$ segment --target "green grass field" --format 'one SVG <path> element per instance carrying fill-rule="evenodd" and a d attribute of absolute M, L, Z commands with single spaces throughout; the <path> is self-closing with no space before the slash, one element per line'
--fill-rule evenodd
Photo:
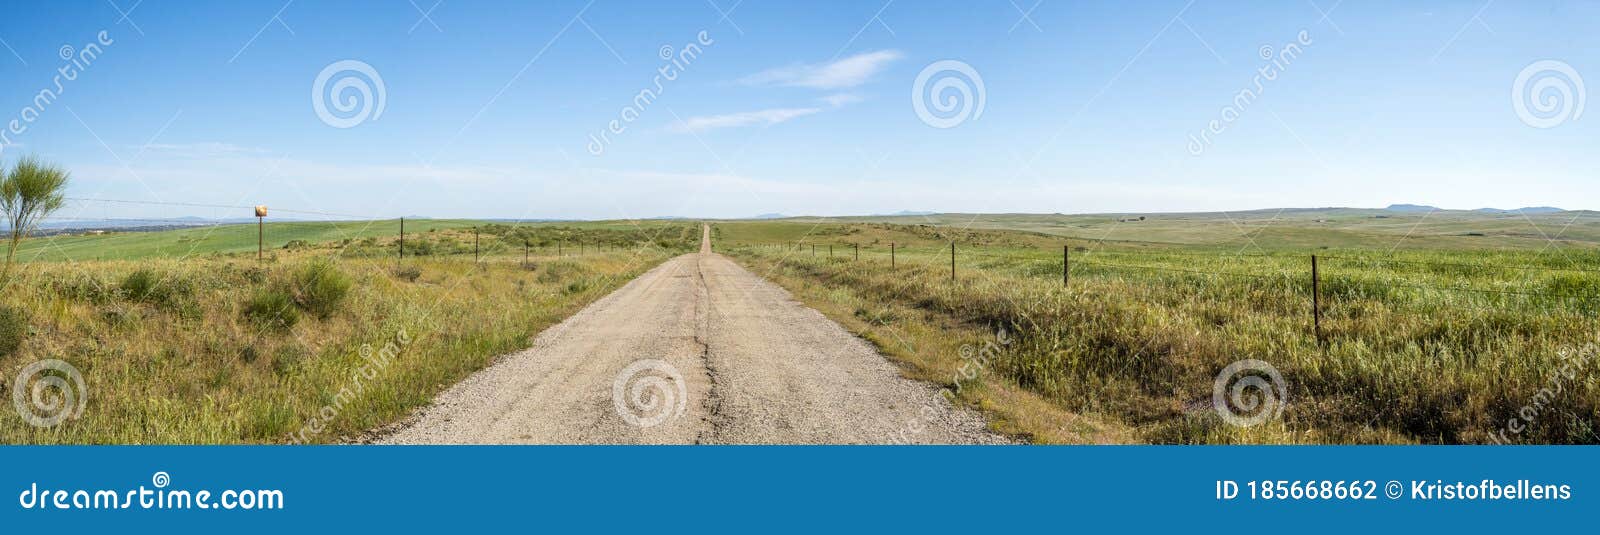
<path fill-rule="evenodd" d="M 64 360 L 81 373 L 88 404 L 80 416 L 51 427 L 29 426 L 16 410 L 0 413 L 0 444 L 141 444 L 335 442 L 358 440 L 368 431 L 392 423 L 501 354 L 526 347 L 537 334 L 667 258 L 697 248 L 700 226 L 683 222 L 510 225 L 454 221 L 407 222 L 407 255 L 400 260 L 394 236 L 350 224 L 277 223 L 267 228 L 276 241 L 266 261 L 255 260 L 254 226 L 157 232 L 73 238 L 72 261 L 43 259 L 21 266 L 0 300 L 0 399 L 12 399 L 13 379 L 29 365 L 51 359 Z M 525 263 L 522 246 L 565 242 L 569 247 L 530 250 Z M 480 227 L 477 259 L 473 253 L 473 226 Z M 38 250 L 46 238 L 34 238 L 24 247 Z"/>
<path fill-rule="evenodd" d="M 876 344 L 911 376 L 948 387 L 957 399 L 989 413 L 997 429 L 1040 442 L 1270 443 L 1600 443 L 1600 364 L 1593 357 L 1600 289 L 1600 234 L 1594 214 L 1396 213 L 1365 209 L 1226 214 L 1048 215 L 951 215 L 715 222 L 713 245 Z M 698 225 L 677 220 L 518 224 L 459 220 L 407 220 L 406 259 L 398 262 L 398 221 L 269 224 L 269 258 L 256 264 L 254 225 L 28 239 L 18 255 L 29 262 L 3 299 L 16 345 L 0 358 L 7 376 L 40 359 L 61 358 L 79 364 L 95 389 L 96 414 L 46 431 L 0 420 L 0 441 L 30 443 L 135 442 L 280 442 L 341 396 L 348 374 L 362 365 L 358 349 L 402 328 L 427 333 L 389 382 L 372 386 L 312 441 L 341 441 L 392 421 L 436 392 L 663 258 L 694 249 Z M 1219 370 L 1242 359 L 1262 359 L 1281 373 L 1289 394 L 1280 414 L 1253 428 L 1227 425 L 1212 405 Z M 350 296 L 328 313 L 296 285 L 316 258 L 335 258 L 336 270 L 351 281 Z M 251 310 L 298 310 L 298 324 L 264 329 Z M 1313 324 L 1310 258 L 1318 254 L 1322 341 Z M 989 358 L 973 360 L 974 350 L 996 340 L 996 329 L 1008 331 L 1009 341 Z M 1062 247 L 1071 249 L 1071 285 L 1062 285 Z M 142 291 L 151 277 L 171 291 Z M 526 245 L 533 268 L 520 266 Z M 457 320 L 439 322 L 433 308 Z"/>
<path fill-rule="evenodd" d="M 258 230 L 256 224 L 231 224 L 155 232 L 116 232 L 100 235 L 66 235 L 29 239 L 17 250 L 17 258 L 23 262 L 56 261 L 123 260 L 150 258 L 181 258 L 233 253 L 253 253 L 257 250 Z M 539 230 L 539 234 L 529 234 L 537 245 L 563 238 L 575 248 L 586 238 L 591 244 L 608 240 L 618 244 L 638 236 L 647 236 L 682 224 L 668 221 L 557 222 L 512 224 L 507 222 L 440 219 L 407 219 L 404 230 L 413 238 L 444 230 L 460 230 L 495 225 Z M 373 221 L 273 222 L 265 224 L 264 241 L 266 250 L 277 250 L 292 242 L 315 244 L 354 242 L 367 239 L 387 244 L 398 238 L 401 226 L 399 220 L 377 220 Z"/>
<path fill-rule="evenodd" d="M 940 214 L 924 216 L 861 217 L 819 219 L 799 218 L 750 223 L 757 226 L 863 223 L 885 223 L 979 230 L 1013 230 L 1066 238 L 1151 245 L 1193 246 L 1257 250 L 1307 250 L 1315 248 L 1427 249 L 1545 249 L 1550 246 L 1592 248 L 1600 244 L 1600 213 L 1583 211 L 1542 214 L 1491 214 L 1467 211 L 1407 212 L 1361 209 L 1294 209 L 1212 213 L 1067 215 L 1000 214 Z"/>
<path fill-rule="evenodd" d="M 808 219 L 720 223 L 713 228 L 727 251 L 906 362 L 912 375 L 962 391 L 964 399 L 1002 417 L 1002 427 L 1046 441 L 1105 441 L 1104 435 L 1161 443 L 1318 442 L 1343 443 L 1592 443 L 1600 441 L 1600 363 L 1592 358 L 1600 299 L 1600 259 L 1590 214 L 1520 217 L 1522 229 L 1506 217 L 1459 213 L 1396 218 L 1346 211 L 1343 221 L 1322 214 L 1243 224 L 1240 217 L 1147 215 L 1144 222 L 1094 216 L 919 216 L 860 222 Z M 1263 359 L 1282 373 L 1290 393 L 1280 417 L 1254 427 L 1227 426 L 1213 409 L 1212 394 L 1219 370 L 1242 359 Z M 1010 332 L 1016 341 L 985 367 L 987 389 L 963 389 L 951 372 L 964 362 L 940 336 L 980 343 L 998 327 Z M 1063 418 L 1049 418 L 1010 391 L 1022 390 L 1092 425 L 1090 433 L 1061 433 Z M 1323 343 L 1314 329 L 1310 255 L 1318 254 Z M 1072 249 L 1071 285 L 1062 285 L 1062 246 Z M 956 243 L 956 280 L 951 281 L 950 243 Z M 1534 421 L 1508 426 L 1533 407 Z M 895 243 L 894 267 L 890 268 L 889 243 Z"/>

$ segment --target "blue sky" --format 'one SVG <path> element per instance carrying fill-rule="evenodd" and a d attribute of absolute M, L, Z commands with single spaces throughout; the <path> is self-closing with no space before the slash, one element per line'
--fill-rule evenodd
<path fill-rule="evenodd" d="M 0 127 L 23 117 L 0 162 L 31 152 L 71 168 L 75 198 L 280 207 L 361 216 L 411 215 L 521 218 L 736 217 L 767 213 L 835 215 L 920 210 L 975 212 L 1181 211 L 1425 203 L 1457 208 L 1545 205 L 1597 209 L 1597 112 L 1577 113 L 1588 93 L 1581 75 L 1600 72 L 1600 4 L 1592 2 L 1376 1 L 923 2 L 621 1 L 478 2 L 462 0 L 204 2 L 100 0 L 9 4 L 0 23 Z M 383 84 L 349 71 L 332 75 L 382 98 L 354 100 L 354 127 L 334 128 L 314 107 L 313 87 L 323 69 L 346 59 L 368 64 Z M 249 216 L 227 209 L 75 201 L 62 215 L 84 217 Z M 956 71 L 938 70 L 920 95 L 924 103 L 956 99 L 949 128 L 934 128 L 918 114 L 913 90 L 925 68 L 948 59 L 969 66 L 982 83 Z M 40 90 L 55 89 L 65 44 L 76 59 L 103 31 L 109 41 L 46 105 L 33 105 Z M 1512 102 L 1519 74 L 1541 64 L 1571 69 L 1524 92 L 1555 99 L 1552 111 Z M 707 44 L 658 86 L 658 71 L 703 33 Z M 631 119 L 595 153 L 594 138 L 625 113 Z M 653 100 L 626 113 L 639 91 L 660 87 Z M 1213 120 L 1225 126 L 1194 148 Z M 1286 62 L 1286 45 L 1306 40 Z M 1234 105 L 1245 88 L 1255 97 Z"/>

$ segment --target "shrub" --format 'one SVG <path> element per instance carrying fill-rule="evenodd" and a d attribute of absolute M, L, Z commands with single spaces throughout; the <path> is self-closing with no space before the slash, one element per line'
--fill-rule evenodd
<path fill-rule="evenodd" d="M 118 287 L 126 298 L 132 301 L 167 307 L 179 304 L 181 298 L 193 292 L 192 281 L 177 274 L 163 274 L 148 268 L 140 268 L 126 276 Z"/>
<path fill-rule="evenodd" d="M 301 267 L 293 277 L 295 292 L 293 297 L 296 304 L 319 318 L 326 318 L 335 312 L 350 290 L 351 284 L 349 278 L 339 271 L 332 261 L 325 259 L 316 259 Z"/>
<path fill-rule="evenodd" d="M 57 295 L 64 298 L 85 301 L 98 304 L 106 303 L 115 297 L 115 292 L 108 284 L 103 282 L 96 276 L 84 273 L 74 273 L 69 276 L 57 279 L 52 277 L 47 283 L 51 290 Z"/>
<path fill-rule="evenodd" d="M 149 269 L 142 268 L 127 275 L 119 285 L 125 296 L 134 301 L 146 301 L 154 297 L 161 283 L 159 275 Z"/>
<path fill-rule="evenodd" d="M 26 312 L 18 307 L 0 306 L 0 356 L 8 356 L 14 353 L 20 346 L 22 342 L 27 336 L 29 327 Z"/>
<path fill-rule="evenodd" d="M 285 345 L 277 349 L 274 354 L 271 366 L 274 373 L 281 377 L 289 375 L 295 371 L 307 357 L 307 352 L 303 347 L 296 345 Z"/>
<path fill-rule="evenodd" d="M 398 278 L 410 282 L 414 282 L 418 280 L 422 274 L 420 268 L 413 266 L 404 266 L 394 270 L 394 275 Z"/>
<path fill-rule="evenodd" d="M 269 273 L 266 268 L 259 266 L 252 266 L 244 270 L 244 276 L 249 282 L 259 284 L 267 281 Z"/>
<path fill-rule="evenodd" d="M 278 288 L 271 288 L 257 291 L 247 304 L 244 310 L 245 315 L 254 322 L 263 327 L 287 330 L 299 321 L 299 311 L 295 305 L 295 301 L 289 292 Z"/>
<path fill-rule="evenodd" d="M 580 264 L 569 261 L 555 261 L 543 264 L 543 268 L 537 277 L 538 282 L 543 283 L 559 283 L 575 276 L 581 275 L 587 270 Z"/>

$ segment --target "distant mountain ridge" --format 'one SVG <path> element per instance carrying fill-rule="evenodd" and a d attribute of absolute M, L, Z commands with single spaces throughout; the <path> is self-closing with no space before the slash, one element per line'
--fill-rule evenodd
<path fill-rule="evenodd" d="M 1528 214 L 1541 214 L 1558 213 L 1567 211 L 1561 208 L 1545 206 L 1525 207 L 1513 209 L 1479 208 L 1470 211 L 1481 213 L 1500 213 L 1511 214 L 1515 213 Z M 1399 212 L 1422 212 L 1445 211 L 1449 210 L 1429 205 L 1407 204 L 1391 204 L 1384 210 Z"/>

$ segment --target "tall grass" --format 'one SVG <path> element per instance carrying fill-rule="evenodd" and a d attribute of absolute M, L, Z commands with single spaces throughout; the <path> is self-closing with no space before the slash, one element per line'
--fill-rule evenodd
<path fill-rule="evenodd" d="M 0 354 L 0 399 L 11 399 L 12 379 L 21 368 L 43 359 L 63 359 L 81 372 L 89 394 L 82 416 L 48 428 L 31 427 L 11 409 L 0 411 L 0 443 L 230 443 L 333 442 L 360 438 L 367 431 L 398 420 L 442 390 L 506 352 L 525 347 L 537 333 L 676 252 L 690 250 L 689 233 L 682 232 L 671 249 L 645 248 L 564 258 L 534 258 L 530 269 L 522 264 L 521 249 L 474 263 L 471 256 L 407 258 L 398 270 L 392 258 L 329 258 L 329 244 L 279 251 L 266 263 L 255 262 L 254 254 L 174 260 L 113 261 L 35 264 L 8 288 L 0 308 L 17 314 L 0 314 L 0 345 L 21 324 L 16 350 Z M 410 339 L 379 373 L 370 373 L 373 353 L 403 334 Z M 303 433 L 314 419 L 316 431 Z M 322 421 L 331 406 L 335 415 Z"/>
<path fill-rule="evenodd" d="M 734 253 L 759 271 L 848 291 L 867 301 L 901 303 L 969 324 L 1010 329 L 1017 341 L 997 358 L 991 371 L 1068 409 L 1131 426 L 1147 441 L 1167 443 L 1299 442 L 1358 443 L 1483 443 L 1487 442 L 1586 443 L 1600 442 L 1600 374 L 1583 373 L 1562 381 L 1563 353 L 1579 351 L 1596 338 L 1595 304 L 1600 303 L 1600 274 L 1582 271 L 1537 271 L 1503 266 L 1571 269 L 1584 263 L 1558 262 L 1532 253 L 1412 252 L 1399 256 L 1351 250 L 1321 261 L 1324 344 L 1319 344 L 1312 327 L 1309 255 L 1246 256 L 1188 251 L 1165 254 L 1082 248 L 1074 252 L 1070 288 L 1062 286 L 1060 251 L 1020 248 L 958 246 L 957 282 L 950 282 L 948 250 L 937 246 L 899 251 L 893 270 L 882 247 L 871 248 L 858 263 L 845 256 L 828 259 L 781 247 L 750 246 Z M 1228 426 L 1210 407 L 1217 372 L 1241 359 L 1263 359 L 1282 372 L 1291 396 L 1279 420 L 1253 429 Z M 1521 433 L 1500 432 L 1526 406 L 1548 393 L 1554 379 L 1563 389 Z"/>

